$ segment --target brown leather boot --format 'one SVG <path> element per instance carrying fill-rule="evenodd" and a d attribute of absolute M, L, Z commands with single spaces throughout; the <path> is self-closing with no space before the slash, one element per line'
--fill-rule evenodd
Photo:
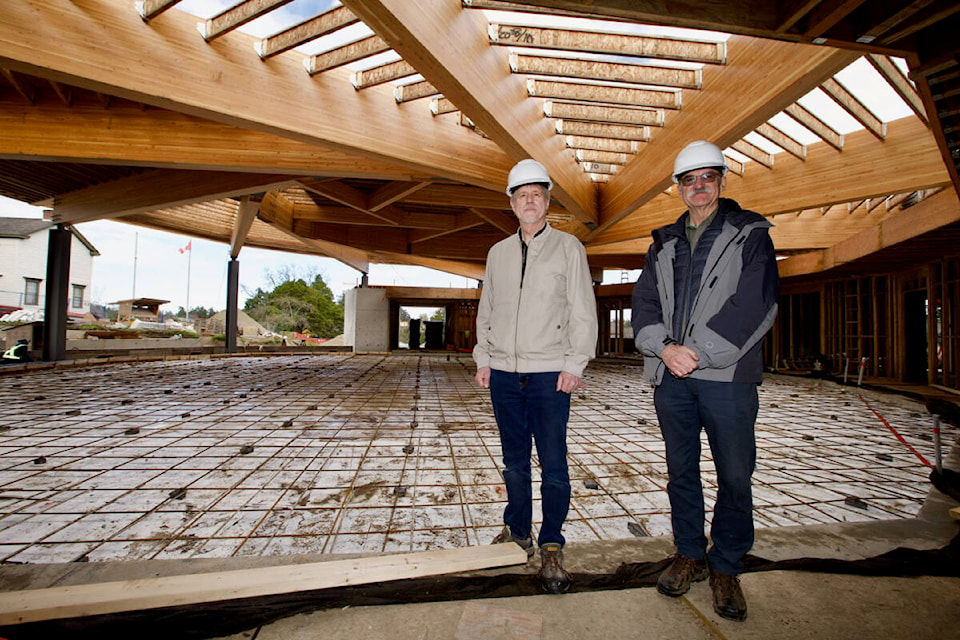
<path fill-rule="evenodd" d="M 737 577 L 715 571 L 710 569 L 710 584 L 713 594 L 713 605 L 716 613 L 725 618 L 742 622 L 747 616 L 747 606 L 743 592 Z"/>
<path fill-rule="evenodd" d="M 660 593 L 673 597 L 679 597 L 688 591 L 692 583 L 706 579 L 708 575 L 708 569 L 705 559 L 694 560 L 678 553 L 674 557 L 670 566 L 658 577 L 657 588 Z"/>
<path fill-rule="evenodd" d="M 565 593 L 569 590 L 571 582 L 571 576 L 563 567 L 563 552 L 561 546 L 557 543 L 545 543 L 540 547 L 541 563 L 541 568 L 538 575 L 542 586 L 547 592 L 557 594 Z"/>

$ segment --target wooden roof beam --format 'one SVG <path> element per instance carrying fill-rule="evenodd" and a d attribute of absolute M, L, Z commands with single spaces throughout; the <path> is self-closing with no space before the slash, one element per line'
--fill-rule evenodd
<path fill-rule="evenodd" d="M 518 223 L 516 218 L 512 215 L 507 214 L 498 209 L 471 208 L 470 211 L 501 231 L 508 236 L 516 232 L 518 228 Z"/>
<path fill-rule="evenodd" d="M 402 60 L 355 72 L 352 77 L 352 83 L 355 89 L 363 89 L 414 75 L 418 73 L 410 64 Z"/>
<path fill-rule="evenodd" d="M 21 81 L 17 73 L 5 68 L 0 68 L 0 74 L 10 83 L 14 90 L 30 104 L 35 104 L 37 97 L 36 89 L 28 80 Z"/>
<path fill-rule="evenodd" d="M 800 159 L 805 159 L 807 150 L 806 145 L 801 144 L 793 138 L 770 123 L 764 123 L 754 131 L 759 135 L 776 145 L 785 151 Z"/>
<path fill-rule="evenodd" d="M 919 93 L 904 72 L 889 57 L 876 54 L 868 54 L 867 59 L 919 118 L 928 123 L 926 111 Z"/>
<path fill-rule="evenodd" d="M 377 35 L 372 35 L 323 53 L 310 56 L 305 66 L 310 75 L 314 75 L 391 50 L 391 46 Z"/>
<path fill-rule="evenodd" d="M 363 273 L 369 273 L 369 256 L 367 252 L 340 244 L 319 239 L 303 237 L 299 232 L 295 231 L 294 207 L 292 202 L 276 191 L 271 191 L 265 195 L 260 206 L 259 216 L 278 230 L 309 248 L 311 253 L 318 253 L 332 257 Z"/>
<path fill-rule="evenodd" d="M 0 158 L 89 163 L 105 163 L 168 168 L 291 174 L 342 177 L 377 177 L 390 180 L 422 179 L 425 175 L 407 171 L 392 164 L 290 139 L 201 119 L 166 110 L 124 107 L 107 110 L 91 106 L 68 107 L 48 102 L 30 107 L 0 109 Z"/>
<path fill-rule="evenodd" d="M 805 161 L 786 154 L 779 154 L 775 167 L 771 170 L 751 167 L 744 179 L 728 173 L 725 195 L 738 201 L 744 206 L 768 216 L 807 210 L 882 196 L 903 191 L 947 186 L 952 179 L 937 150 L 933 132 L 917 119 L 905 118 L 890 123 L 887 139 L 881 142 L 864 129 L 847 135 L 844 151 L 840 154 L 827 145 L 810 145 Z M 592 243 L 619 242 L 630 238 L 647 236 L 657 227 L 675 220 L 685 207 L 672 188 L 668 195 L 659 195 L 603 234 L 588 241 L 588 247 Z"/>
<path fill-rule="evenodd" d="M 515 161 L 529 157 L 536 159 L 545 165 L 554 183 L 553 196 L 587 229 L 597 225 L 595 189 L 588 179 L 579 172 L 573 159 L 562 153 L 562 143 L 553 132 L 537 101 L 529 101 L 524 81 L 509 74 L 509 55 L 489 44 L 484 15 L 464 10 L 458 0 L 344 0 L 343 5 L 350 7 L 373 31 L 388 39 L 398 53 L 420 71 L 424 78 L 458 106 L 488 136 Z"/>
<path fill-rule="evenodd" d="M 408 232 L 408 239 L 410 243 L 419 243 L 468 229 L 486 224 L 486 220 L 482 218 L 474 212 L 469 211 L 462 212 L 451 218 L 450 222 L 445 229 L 428 230 L 419 229 Z"/>
<path fill-rule="evenodd" d="M 425 112 L 398 108 L 390 90 L 377 86 L 362 92 L 342 91 L 351 74 L 336 68 L 306 82 L 301 57 L 293 51 L 262 64 L 249 64 L 255 38 L 238 30 L 210 45 L 196 37 L 195 18 L 182 12 L 171 12 L 146 25 L 134 11 L 118 11 L 114 0 L 91 0 L 63 4 L 42 0 L 26 0 L 4 6 L 4 19 L 0 21 L 0 67 L 215 121 L 385 161 L 421 176 L 440 177 L 500 191 L 513 160 L 494 144 L 445 119 L 426 117 Z M 250 86 L 257 86 L 259 95 L 271 96 L 269 100 L 250 100 Z M 118 57 L 138 60 L 138 65 L 116 65 Z M 211 72 L 216 76 L 216 91 L 211 90 Z M 128 35 L 120 41 L 110 36 L 118 32 Z"/>
<path fill-rule="evenodd" d="M 459 261 L 433 258 L 404 254 L 397 254 L 389 252 L 376 252 L 378 262 L 388 264 L 402 264 L 425 267 L 463 277 L 483 281 L 486 269 L 482 263 L 470 263 Z"/>
<path fill-rule="evenodd" d="M 237 212 L 234 224 L 232 228 L 230 242 L 230 255 L 232 259 L 238 257 L 260 208 L 260 201 L 252 198 L 250 195 L 244 195 L 239 200 L 237 207 Z"/>
<path fill-rule="evenodd" d="M 380 187 L 367 197 L 367 205 L 370 211 L 377 211 L 387 206 L 403 200 L 422 189 L 431 185 L 430 181 L 410 182 L 393 181 Z"/>
<path fill-rule="evenodd" d="M 953 223 L 960 221 L 960 202 L 954 189 L 946 189 L 908 209 L 894 212 L 884 218 L 878 223 L 828 248 L 813 254 L 788 258 L 778 263 L 781 278 L 803 275 L 824 271 L 839 265 L 861 258 L 885 248 Z"/>
<path fill-rule="evenodd" d="M 59 224 L 72 224 L 94 220 L 113 218 L 204 201 L 262 192 L 294 184 L 294 180 L 287 177 L 245 173 L 195 172 L 158 169 L 90 187 L 55 198 L 53 209 L 45 216 Z"/>
<path fill-rule="evenodd" d="M 726 48 L 723 42 L 715 43 L 657 37 L 552 28 L 543 28 L 526 25 L 513 25 L 491 24 L 488 30 L 490 43 L 515 47 L 527 47 L 612 55 L 684 61 L 711 64 L 724 64 Z"/>
<path fill-rule="evenodd" d="M 630 108 L 586 104 L 548 100 L 544 102 L 544 114 L 549 117 L 565 120 L 641 126 L 663 126 L 664 120 L 664 109 Z"/>
<path fill-rule="evenodd" d="M 367 196 L 359 191 L 342 182 L 336 181 L 315 181 L 303 180 L 299 183 L 307 190 L 318 194 L 335 202 L 380 219 L 393 225 L 400 225 L 397 213 L 392 210 L 391 206 L 380 207 L 378 210 L 374 211 L 369 208 Z"/>
<path fill-rule="evenodd" d="M 572 149 L 582 149 L 596 151 L 603 151 L 636 155 L 639 150 L 639 142 L 636 140 L 628 140 L 609 138 L 603 138 L 591 136 L 582 136 L 568 135 L 563 137 L 565 146 Z"/>
<path fill-rule="evenodd" d="M 727 41 L 728 61 L 726 66 L 707 66 L 703 68 L 703 83 L 713 89 L 708 92 L 686 92 L 682 112 L 668 114 L 665 128 L 600 191 L 602 217 L 600 228 L 592 233 L 588 240 L 621 221 L 645 203 L 655 198 L 670 185 L 675 151 L 694 139 L 708 139 L 723 148 L 731 145 L 852 62 L 859 54 L 829 48 L 734 36 Z"/>
<path fill-rule="evenodd" d="M 575 156 L 579 162 L 584 163 L 597 162 L 601 163 L 623 165 L 628 161 L 629 155 L 625 153 L 610 152 L 584 149 L 576 149 Z"/>
<path fill-rule="evenodd" d="M 397 103 L 400 104 L 417 100 L 437 95 L 440 91 L 427 80 L 410 83 L 394 87 L 394 96 Z"/>
<path fill-rule="evenodd" d="M 881 121 L 861 102 L 834 78 L 830 78 L 821 84 L 821 89 L 856 120 L 881 140 L 886 136 L 886 124 Z"/>
<path fill-rule="evenodd" d="M 835 130 L 815 115 L 800 104 L 793 104 L 785 107 L 784 112 L 819 137 L 825 142 L 839 151 L 843 150 L 844 140 L 844 136 Z"/>
<path fill-rule="evenodd" d="M 655 89 L 635 88 L 612 85 L 601 85 L 537 79 L 529 79 L 526 84 L 528 94 L 533 97 L 551 98 L 549 99 L 588 101 L 620 106 L 630 106 L 677 110 L 681 105 L 681 91 L 677 89 Z"/>
<path fill-rule="evenodd" d="M 144 22 L 148 22 L 158 16 L 165 11 L 171 8 L 180 2 L 180 0 L 139 0 L 135 3 L 135 7 Z"/>
<path fill-rule="evenodd" d="M 510 53 L 510 68 L 514 73 L 571 78 L 690 89 L 702 89 L 702 74 L 700 69 L 679 69 L 643 64 L 614 63 L 561 57 L 525 55 L 517 53 Z"/>
<path fill-rule="evenodd" d="M 205 41 L 210 42 L 292 1 L 293 0 L 246 0 L 223 11 L 219 14 L 207 20 L 200 25 L 200 31 Z"/>
<path fill-rule="evenodd" d="M 774 167 L 774 156 L 766 152 L 747 141 L 742 139 L 732 143 L 731 148 L 746 156 L 752 160 L 770 169 Z"/>
<path fill-rule="evenodd" d="M 343 28 L 359 22 L 358 18 L 347 8 L 340 6 L 327 11 L 261 40 L 255 45 L 257 52 L 261 59 L 267 59 Z"/>
<path fill-rule="evenodd" d="M 555 127 L 558 134 L 564 135 L 599 138 L 606 138 L 631 141 L 646 142 L 650 140 L 650 128 L 643 126 L 637 126 L 587 122 L 555 120 Z"/>
<path fill-rule="evenodd" d="M 822 37 L 832 28 L 867 0 L 820 0 L 804 18 L 802 31 L 804 36 L 811 38 Z"/>

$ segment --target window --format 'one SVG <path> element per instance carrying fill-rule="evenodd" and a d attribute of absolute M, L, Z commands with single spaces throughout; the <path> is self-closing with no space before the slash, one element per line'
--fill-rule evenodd
<path fill-rule="evenodd" d="M 85 286 L 79 285 L 72 285 L 71 307 L 75 309 L 79 309 L 83 307 L 84 301 Z"/>
<path fill-rule="evenodd" d="M 24 302 L 24 306 L 31 305 L 35 306 L 39 304 L 39 297 L 40 279 L 25 278 Z"/>

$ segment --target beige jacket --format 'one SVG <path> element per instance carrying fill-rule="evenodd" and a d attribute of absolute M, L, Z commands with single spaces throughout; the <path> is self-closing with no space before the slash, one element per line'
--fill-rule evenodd
<path fill-rule="evenodd" d="M 526 269 L 521 283 L 522 248 L 519 232 L 501 241 L 490 249 L 487 258 L 485 279 L 477 314 L 477 342 L 472 355 L 478 367 L 488 366 L 501 371 L 524 373 L 563 371 L 581 377 L 587 364 L 595 355 L 597 336 L 597 311 L 591 278 L 584 248 L 577 238 L 548 226 L 528 246 Z"/>

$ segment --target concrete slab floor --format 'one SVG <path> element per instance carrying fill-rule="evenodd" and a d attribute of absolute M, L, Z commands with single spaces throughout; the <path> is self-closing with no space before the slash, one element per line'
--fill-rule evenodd
<path fill-rule="evenodd" d="M 498 438 L 488 394 L 474 385 L 472 360 L 463 354 L 356 355 L 326 354 L 261 357 L 191 358 L 44 371 L 0 378 L 0 555 L 3 563 L 46 563 L 289 556 L 303 554 L 382 553 L 486 544 L 499 530 L 504 503 Z M 931 420 L 921 404 L 848 387 L 775 376 L 762 385 L 757 434 L 759 452 L 755 483 L 755 518 L 758 528 L 907 519 L 917 516 L 927 492 L 929 467 L 934 458 Z M 668 536 L 670 529 L 663 447 L 648 385 L 642 382 L 638 363 L 601 361 L 591 364 L 573 403 L 569 434 L 573 497 L 565 534 L 571 543 Z M 708 502 L 717 491 L 705 439 L 703 465 Z M 945 449 L 960 436 L 954 426 L 942 425 Z"/>

